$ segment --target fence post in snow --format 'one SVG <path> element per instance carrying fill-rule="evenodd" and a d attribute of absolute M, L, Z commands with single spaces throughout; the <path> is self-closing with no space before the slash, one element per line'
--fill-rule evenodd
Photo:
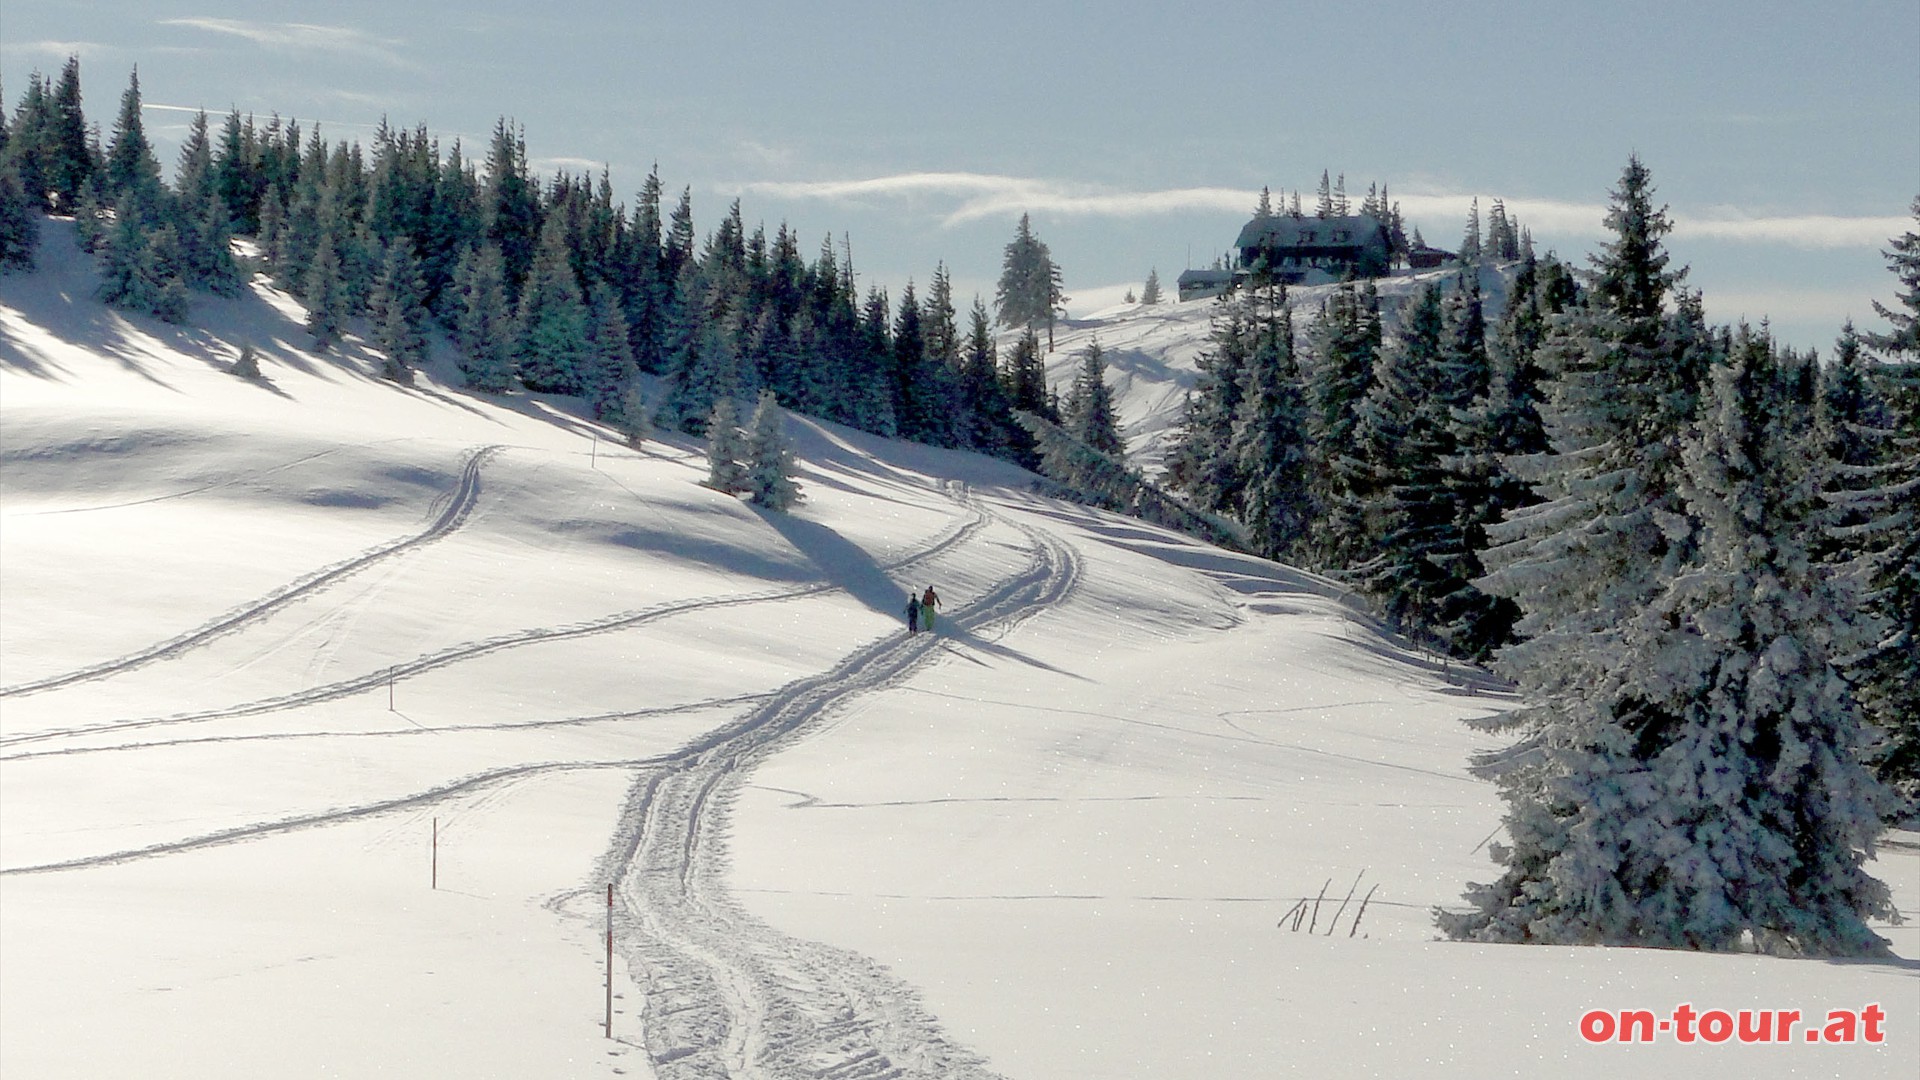
<path fill-rule="evenodd" d="M 612 977 L 613 909 L 613 884 L 609 883 L 607 887 L 606 948 L 605 990 L 605 1037 L 611 1039 L 613 1004 Z"/>

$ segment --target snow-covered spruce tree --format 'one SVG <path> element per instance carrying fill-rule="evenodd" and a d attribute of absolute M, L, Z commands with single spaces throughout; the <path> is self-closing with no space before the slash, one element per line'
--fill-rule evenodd
<path fill-rule="evenodd" d="M 776 511 L 786 511 L 801 498 L 794 478 L 794 458 L 784 432 L 784 414 L 772 390 L 761 390 L 749 428 L 745 453 L 746 487 L 754 504 Z"/>
<path fill-rule="evenodd" d="M 1490 532 L 1485 591 L 1513 599 L 1522 610 L 1517 643 L 1500 650 L 1496 665 L 1520 685 L 1524 706 L 1480 726 L 1516 736 L 1513 746 L 1478 758 L 1477 770 L 1496 779 L 1506 802 L 1509 842 L 1493 852 L 1504 876 L 1469 892 L 1473 910 L 1440 916 L 1441 927 L 1458 939 L 1561 942 L 1612 940 L 1622 932 L 1612 924 L 1578 925 L 1607 866 L 1582 863 L 1574 840 L 1592 796 L 1574 779 L 1643 762 L 1666 747 L 1622 734 L 1643 727 L 1644 691 L 1620 682 L 1630 654 L 1629 628 L 1643 624 L 1652 605 L 1695 559 L 1698 537 L 1681 490 L 1681 449 L 1715 345 L 1702 323 L 1697 299 L 1684 296 L 1674 312 L 1664 302 L 1681 274 L 1670 270 L 1660 240 L 1669 227 L 1664 210 L 1653 206 L 1651 178 L 1637 158 L 1631 159 L 1613 195 L 1607 222 L 1615 237 L 1595 259 L 1586 305 L 1551 318 L 1539 355 L 1549 381 L 1541 416 L 1554 453 L 1516 459 L 1508 464 L 1534 484 L 1542 502 L 1513 512 Z M 1617 891 L 1648 888 L 1648 881 L 1616 881 Z"/>
<path fill-rule="evenodd" d="M 1468 220 L 1458 254 L 1461 261 L 1470 265 L 1478 262 L 1482 257 L 1482 240 L 1479 205 L 1477 197 L 1472 200 Z"/>
<path fill-rule="evenodd" d="M 1252 343 L 1242 378 L 1243 388 L 1234 418 L 1229 452 L 1242 483 L 1237 513 L 1255 553 L 1272 560 L 1290 556 L 1299 548 L 1312 517 L 1305 435 L 1306 413 L 1303 388 L 1294 356 L 1292 320 L 1284 285 L 1268 280 L 1255 290 L 1256 315 Z"/>
<path fill-rule="evenodd" d="M 1119 432 L 1110 388 L 1106 385 L 1104 352 L 1096 339 L 1090 342 L 1083 352 L 1071 386 L 1062 406 L 1063 424 L 1074 437 L 1100 453 L 1119 458 L 1125 455 L 1124 441 Z"/>
<path fill-rule="evenodd" d="M 704 429 L 709 440 L 707 455 L 710 472 L 704 484 L 717 491 L 732 495 L 749 489 L 747 470 L 742 460 L 746 452 L 746 443 L 739 428 L 737 412 L 731 397 L 723 396 L 715 401 Z"/>
<path fill-rule="evenodd" d="M 1866 378 L 1856 380 L 1852 402 L 1834 401 L 1847 392 L 1826 379 L 1821 403 L 1837 414 L 1827 426 L 1834 474 L 1829 493 L 1839 517 L 1830 530 L 1863 587 L 1865 608 L 1880 621 L 1880 638 L 1855 659 L 1851 670 L 1867 712 L 1882 734 L 1874 755 L 1877 773 L 1901 795 L 1899 817 L 1920 818 L 1920 232 L 1910 230 L 1894 240 L 1885 257 L 1901 283 L 1896 293 L 1900 309 L 1874 304 L 1890 325 L 1889 331 L 1860 336 L 1878 355 L 1871 364 L 1843 337 L 1839 355 L 1826 374 L 1841 378 L 1857 364 Z M 1920 222 L 1920 198 L 1912 204 L 1916 220 Z"/>
<path fill-rule="evenodd" d="M 1696 533 L 1692 556 L 1648 605 L 1623 620 L 1613 662 L 1545 733 L 1520 769 L 1540 776 L 1540 799 L 1515 804 L 1507 823 L 1513 846 L 1500 852 L 1510 869 L 1502 882 L 1474 889 L 1475 912 L 1440 917 L 1450 934 L 1478 940 L 1613 944 L 1724 950 L 1744 945 L 1785 956 L 1881 954 L 1887 944 L 1866 926 L 1868 917 L 1893 917 L 1888 890 L 1863 870 L 1880 829 L 1881 789 L 1859 759 L 1865 731 L 1838 662 L 1862 643 L 1851 597 L 1810 557 L 1808 524 L 1816 515 L 1816 491 L 1779 384 L 1770 343 L 1743 332 L 1714 372 L 1698 426 L 1684 441 L 1678 486 L 1689 520 L 1670 526 Z"/>

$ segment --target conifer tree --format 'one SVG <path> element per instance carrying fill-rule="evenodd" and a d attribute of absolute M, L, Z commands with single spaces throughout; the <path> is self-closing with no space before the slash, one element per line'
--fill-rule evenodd
<path fill-rule="evenodd" d="M 1244 387 L 1235 413 L 1228 452 L 1242 481 L 1238 514 L 1255 553 L 1275 560 L 1292 554 L 1304 536 L 1312 516 L 1308 482 L 1303 389 L 1294 356 L 1292 322 L 1283 284 L 1271 283 L 1260 288 L 1260 307 L 1253 329 L 1254 336 L 1243 377 Z"/>
<path fill-rule="evenodd" d="M 621 426 L 630 423 L 624 414 L 629 389 L 635 385 L 638 375 L 628 336 L 628 324 L 617 295 L 609 284 L 602 282 L 594 286 L 590 303 L 585 393 L 597 417 Z"/>
<path fill-rule="evenodd" d="M 1157 267 L 1150 270 L 1140 296 L 1139 302 L 1144 306 L 1156 305 L 1163 302 L 1162 287 L 1157 274 Z"/>
<path fill-rule="evenodd" d="M 1501 785 L 1510 843 L 1493 853 L 1505 876 L 1468 894 L 1474 910 L 1441 919 L 1451 936 L 1484 940 L 1699 942 L 1719 947 L 1718 924 L 1717 910 L 1690 910 L 1691 899 L 1638 874 L 1612 875 L 1605 863 L 1616 855 L 1584 849 L 1562 864 L 1585 834 L 1588 810 L 1606 789 L 1581 790 L 1589 777 L 1624 777 L 1682 739 L 1689 725 L 1667 725 L 1672 706 L 1622 675 L 1631 628 L 1665 625 L 1654 604 L 1699 556 L 1700 535 L 1690 521 L 1679 452 L 1715 350 L 1695 298 L 1683 295 L 1670 313 L 1664 302 L 1684 271 L 1670 271 L 1660 241 L 1669 226 L 1643 163 L 1632 157 L 1613 193 L 1606 223 L 1615 236 L 1595 259 L 1588 307 L 1553 319 L 1540 355 L 1551 382 L 1541 415 L 1554 453 L 1512 462 L 1545 501 L 1512 513 L 1493 530 L 1483 587 L 1520 605 L 1519 642 L 1500 651 L 1497 665 L 1519 683 L 1526 706 L 1482 726 L 1518 734 L 1511 748 L 1481 758 L 1479 768 Z M 1658 924 L 1619 913 L 1654 910 L 1641 904 L 1668 905 Z M 1650 829 L 1651 819 L 1634 815 L 1623 828 Z"/>
<path fill-rule="evenodd" d="M 162 222 L 159 212 L 135 195 L 124 200 L 104 241 L 100 270 L 99 298 L 106 303 L 133 311 L 153 314 L 164 321 L 177 323 L 185 320 L 189 298 L 181 275 L 179 239 L 173 225 Z"/>
<path fill-rule="evenodd" d="M 1182 425 L 1167 453 L 1166 480 L 1168 486 L 1187 494 L 1204 511 L 1224 511 L 1236 507 L 1245 484 L 1231 450 L 1234 423 L 1244 389 L 1244 374 L 1250 361 L 1253 322 L 1244 290 L 1223 297 L 1213 313 L 1209 335 L 1210 347 L 1197 359 L 1198 379 L 1185 404 Z"/>
<path fill-rule="evenodd" d="M 1887 949 L 1865 920 L 1893 915 L 1887 889 L 1863 870 L 1880 830 L 1878 786 L 1860 763 L 1861 722 L 1837 663 L 1860 643 L 1847 600 L 1809 557 L 1805 541 L 1815 499 L 1801 441 L 1781 412 L 1772 347 L 1744 331 L 1714 370 L 1698 429 L 1685 437 L 1680 488 L 1688 514 L 1669 528 L 1696 532 L 1687 570 L 1668 579 L 1649 605 L 1624 619 L 1612 661 L 1516 772 L 1551 777 L 1549 799 L 1517 803 L 1507 822 L 1515 845 L 1502 853 L 1509 871 L 1499 884 L 1475 887 L 1476 912 L 1441 918 L 1450 933 L 1479 940 L 1632 945 L 1728 950 L 1750 941 L 1759 951 L 1787 955 L 1872 955 Z"/>
<path fill-rule="evenodd" d="M 205 202 L 214 197 L 213 184 L 213 161 L 208 119 L 204 110 L 196 113 L 190 124 L 187 137 L 183 142 L 178 159 L 173 189 L 183 207 L 191 207 L 195 216 Z"/>
<path fill-rule="evenodd" d="M 151 203 L 157 203 L 160 191 L 160 170 L 144 131 L 141 115 L 141 97 L 136 67 L 123 95 L 105 165 L 104 176 L 106 195 L 117 201 L 131 195 Z"/>
<path fill-rule="evenodd" d="M 784 413 L 771 390 L 761 390 L 749 428 L 745 451 L 745 483 L 752 503 L 771 510 L 785 511 L 801 499 L 794 479 L 794 460 L 784 432 Z"/>
<path fill-rule="evenodd" d="M 1357 410 L 1354 438 L 1357 459 L 1364 464 L 1365 479 L 1356 486 L 1369 494 L 1365 511 L 1370 544 L 1365 556 L 1346 575 L 1382 600 L 1391 619 L 1408 630 L 1427 630 L 1436 620 L 1438 598 L 1449 590 L 1448 575 L 1438 561 L 1458 553 L 1462 546 L 1454 501 L 1448 488 L 1447 458 L 1456 451 L 1451 412 L 1469 400 L 1445 354 L 1447 329 L 1440 288 L 1436 283 L 1423 290 L 1392 343 L 1383 349 L 1373 388 Z"/>
<path fill-rule="evenodd" d="M 1366 505 L 1374 494 L 1370 471 L 1355 450 L 1360 407 L 1373 387 L 1383 336 L 1377 291 L 1370 280 L 1361 288 L 1344 281 L 1327 301 L 1310 334 L 1306 387 L 1306 429 L 1311 455 L 1310 483 L 1316 510 L 1312 528 L 1314 553 L 1320 565 L 1336 570 L 1345 569 L 1370 554 L 1371 542 L 1365 519 Z"/>
<path fill-rule="evenodd" d="M 897 433 L 897 415 L 894 409 L 894 387 L 891 364 L 892 348 L 890 325 L 890 303 L 885 291 L 871 286 L 858 316 L 848 375 L 848 410 L 854 426 L 889 438 Z"/>
<path fill-rule="evenodd" d="M 244 120 L 235 108 L 224 121 L 217 148 L 212 154 L 210 186 L 214 198 L 223 203 L 226 215 L 239 232 L 257 234 L 262 230 L 260 216 L 267 183 L 259 164 L 260 150 L 255 140 L 250 122 Z"/>
<path fill-rule="evenodd" d="M 380 272 L 368 304 L 368 316 L 372 324 L 374 347 L 383 354 L 382 376 L 404 385 L 413 385 L 413 371 L 426 357 L 424 286 L 419 274 L 418 263 L 404 238 L 398 238 L 387 245 Z"/>
<path fill-rule="evenodd" d="M 960 338 L 949 276 L 943 263 L 937 269 L 916 319 L 903 321 L 895 330 L 896 362 L 899 366 L 900 394 L 897 416 L 902 437 L 939 446 L 960 446 L 960 435 L 972 428 L 971 418 L 961 414 L 965 404 L 959 387 Z M 902 305 L 912 298 L 910 285 Z M 915 340 L 920 344 L 917 350 L 912 347 Z"/>
<path fill-rule="evenodd" d="M 1839 356 L 1828 368 L 1820 404 L 1828 415 L 1823 425 L 1830 479 L 1827 485 L 1837 518 L 1828 527 L 1831 543 L 1842 551 L 1850 578 L 1860 583 L 1861 602 L 1877 628 L 1874 642 L 1853 660 L 1851 672 L 1868 716 L 1881 732 L 1874 754 L 1875 770 L 1900 795 L 1899 817 L 1920 819 L 1920 231 L 1908 230 L 1884 253 L 1900 284 L 1895 296 L 1900 309 L 1874 304 L 1890 330 L 1859 336 L 1879 354 L 1870 365 L 1850 333 L 1843 336 Z M 1920 222 L 1920 198 L 1912 204 L 1916 222 Z M 1846 382 L 1855 384 L 1852 401 L 1847 400 Z M 1856 365 L 1869 377 L 1851 374 Z"/>
<path fill-rule="evenodd" d="M 522 283 L 530 272 L 540 245 L 542 230 L 538 185 L 528 172 L 524 136 L 503 117 L 496 123 L 487 158 L 483 199 L 483 216 L 486 239 L 499 247 L 503 258 L 510 298 L 519 296 Z"/>
<path fill-rule="evenodd" d="M 62 213 L 69 212 L 77 203 L 81 185 L 100 167 L 90 141 L 82 105 L 79 57 L 68 57 L 59 78 L 47 95 L 47 119 L 41 135 L 41 181 L 45 183 L 48 196 L 48 208 Z"/>
<path fill-rule="evenodd" d="M 1069 434 L 1097 452 L 1117 458 L 1125 457 L 1124 442 L 1119 432 L 1110 388 L 1106 385 L 1104 352 L 1096 339 L 1090 342 L 1084 351 L 1069 392 L 1062 405 L 1063 425 Z"/>
<path fill-rule="evenodd" d="M 709 473 L 705 485 L 728 495 L 749 490 L 749 476 L 743 460 L 746 454 L 746 443 L 739 428 L 737 412 L 732 397 L 722 396 L 715 400 L 704 427 L 708 442 Z"/>
<path fill-rule="evenodd" d="M 972 426 L 963 435 L 964 444 L 991 454 L 1009 456 L 1017 439 L 1015 432 L 1021 430 L 1009 422 L 1011 403 L 1000 382 L 997 347 L 992 333 L 990 317 L 983 301 L 976 295 L 970 314 L 960 377 L 963 412 Z"/>
<path fill-rule="evenodd" d="M 514 355 L 519 378 L 531 390 L 566 394 L 580 393 L 584 385 L 583 376 L 587 358 L 588 312 L 569 261 L 563 219 L 553 214 L 542 231 L 538 257 L 530 269 L 518 311 L 518 332 Z"/>
<path fill-rule="evenodd" d="M 19 171 L 12 156 L 0 152 L 0 272 L 11 270 L 29 270 L 33 268 L 39 240 L 39 224 L 34 203 L 21 181 Z"/>
<path fill-rule="evenodd" d="M 1015 237 L 1005 248 L 1002 273 L 996 289 L 995 309 L 998 321 L 1002 326 L 1036 328 L 1044 323 L 1048 333 L 1048 350 L 1052 350 L 1055 314 L 1060 305 L 1065 302 L 1060 268 L 1053 263 L 1048 246 L 1033 233 L 1029 216 L 1024 213 L 1018 224 Z"/>
<path fill-rule="evenodd" d="M 348 302 L 341 261 L 336 251 L 333 231 L 328 229 L 321 236 L 306 276 L 304 296 L 308 311 L 305 325 L 312 337 L 314 350 L 323 352 L 332 347 L 339 339 L 343 331 Z"/>
<path fill-rule="evenodd" d="M 502 393 L 511 388 L 515 329 L 506 294 L 504 262 L 496 245 L 488 244 L 468 251 L 457 265 L 453 287 L 460 299 L 454 334 L 462 352 L 459 365 L 470 387 L 488 393 Z"/>
<path fill-rule="evenodd" d="M 635 380 L 627 385 L 621 400 L 616 428 L 624 434 L 630 447 L 638 448 L 654 435 L 651 412 L 639 382 Z"/>
<path fill-rule="evenodd" d="M 1477 196 L 1472 200 L 1466 229 L 1458 253 L 1461 261 L 1469 264 L 1476 263 L 1482 256 L 1482 239 L 1479 207 Z"/>

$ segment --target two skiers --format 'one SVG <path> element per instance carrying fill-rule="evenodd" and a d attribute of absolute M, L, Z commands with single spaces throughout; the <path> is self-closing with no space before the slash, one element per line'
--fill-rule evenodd
<path fill-rule="evenodd" d="M 930 632 L 934 630 L 935 611 L 941 604 L 941 599 L 930 584 L 920 596 L 910 595 L 905 614 L 908 630 L 910 635 L 924 630 Z"/>

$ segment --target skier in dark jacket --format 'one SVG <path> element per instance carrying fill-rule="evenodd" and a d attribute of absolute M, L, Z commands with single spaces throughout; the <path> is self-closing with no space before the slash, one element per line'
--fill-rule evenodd
<path fill-rule="evenodd" d="M 920 624 L 922 607 L 920 599 L 910 594 L 905 614 L 907 626 L 910 635 L 917 633 Z"/>

